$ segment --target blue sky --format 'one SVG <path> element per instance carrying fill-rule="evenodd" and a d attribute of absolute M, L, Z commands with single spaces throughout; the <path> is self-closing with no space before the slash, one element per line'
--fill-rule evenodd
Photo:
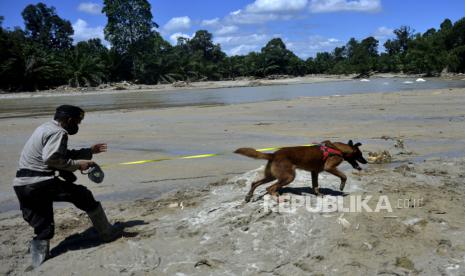
<path fill-rule="evenodd" d="M 247 53 L 251 51 L 259 51 L 272 37 L 282 37 L 288 48 L 304 59 L 322 51 L 331 51 L 334 47 L 344 45 L 352 36 L 359 40 L 369 36 L 375 36 L 383 44 L 386 39 L 392 37 L 392 30 L 406 24 L 418 32 L 423 32 L 432 27 L 437 28 L 446 17 L 455 21 L 465 16 L 465 0 L 459 0 L 291 0 L 150 0 L 154 21 L 160 25 L 159 32 L 169 41 L 174 44 L 178 36 L 191 37 L 198 29 L 206 29 L 213 33 L 215 42 L 221 44 L 223 50 L 230 55 Z M 78 41 L 96 37 L 103 38 L 103 29 L 106 23 L 106 16 L 100 13 L 103 0 L 43 0 L 46 5 L 55 7 L 59 16 L 72 22 L 75 31 L 74 40 Z M 37 4 L 40 1 L 22 0 L 0 0 L 0 15 L 6 17 L 2 26 L 11 28 L 15 26 L 24 27 L 21 12 L 27 4 Z"/>

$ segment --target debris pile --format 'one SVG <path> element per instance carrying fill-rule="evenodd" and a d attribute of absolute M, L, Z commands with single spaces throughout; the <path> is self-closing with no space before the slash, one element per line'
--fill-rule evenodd
<path fill-rule="evenodd" d="M 191 85 L 188 82 L 184 81 L 177 81 L 173 83 L 172 86 L 175 87 L 187 87 Z"/>
<path fill-rule="evenodd" d="M 374 164 L 378 164 L 389 163 L 392 161 L 392 157 L 389 151 L 385 150 L 384 151 L 374 152 L 370 152 L 368 153 L 368 157 L 367 159 L 369 163 Z"/>

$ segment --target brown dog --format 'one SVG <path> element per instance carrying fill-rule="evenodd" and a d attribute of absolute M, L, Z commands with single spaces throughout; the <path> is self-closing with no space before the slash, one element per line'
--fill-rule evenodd
<path fill-rule="evenodd" d="M 291 147 L 282 148 L 273 153 L 262 153 L 250 148 L 240 148 L 233 152 L 257 159 L 263 159 L 268 160 L 264 174 L 264 178 L 252 183 L 250 190 L 246 196 L 244 201 L 249 202 L 253 195 L 255 189 L 259 186 L 278 179 L 276 183 L 266 189 L 270 195 L 276 196 L 279 189 L 291 183 L 294 179 L 296 174 L 295 170 L 299 169 L 311 172 L 312 178 L 312 186 L 316 195 L 319 195 L 318 180 L 318 174 L 323 171 L 333 174 L 341 179 L 340 190 L 343 190 L 347 179 L 346 175 L 341 172 L 337 168 L 344 160 L 350 163 L 354 169 L 362 170 L 357 161 L 363 164 L 367 163 L 359 149 L 360 143 L 353 144 L 352 139 L 346 144 L 338 142 L 323 141 L 320 145 Z"/>

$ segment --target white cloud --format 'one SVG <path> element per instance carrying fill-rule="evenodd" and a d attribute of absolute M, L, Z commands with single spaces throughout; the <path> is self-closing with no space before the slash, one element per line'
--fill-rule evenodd
<path fill-rule="evenodd" d="M 238 28 L 237 26 L 232 25 L 230 26 L 223 26 L 214 33 L 219 36 L 229 34 L 237 32 Z"/>
<path fill-rule="evenodd" d="M 381 4 L 380 0 L 311 0 L 310 6 L 310 10 L 315 13 L 333 12 L 344 11 L 371 12 L 376 12 L 381 10 Z"/>
<path fill-rule="evenodd" d="M 235 35 L 214 37 L 214 43 L 219 43 L 224 51 L 229 55 L 245 55 L 252 51 L 260 51 L 262 47 L 264 47 L 268 41 L 274 37 L 284 37 L 280 34 L 250 34 L 246 35 Z M 287 48 L 294 52 L 298 56 L 305 59 L 311 56 L 315 56 L 317 52 L 322 52 L 326 51 L 329 52 L 333 51 L 335 47 L 341 46 L 345 44 L 343 41 L 332 37 L 325 37 L 316 35 L 314 36 L 308 36 L 301 40 L 296 40 L 283 38 Z"/>
<path fill-rule="evenodd" d="M 174 33 L 169 37 L 173 45 L 176 45 L 178 40 L 178 38 L 182 37 L 190 39 L 193 38 L 194 35 L 190 35 L 183 33 L 179 32 L 175 32 L 177 33 Z"/>
<path fill-rule="evenodd" d="M 175 17 L 170 19 L 164 26 L 164 30 L 170 32 L 180 30 L 185 30 L 190 28 L 191 24 L 191 20 L 188 16 L 185 16 L 181 17 Z"/>
<path fill-rule="evenodd" d="M 260 45 L 248 45 L 242 44 L 231 49 L 226 51 L 226 52 L 229 56 L 240 55 L 245 55 L 253 51 L 257 51 L 260 49 Z"/>
<path fill-rule="evenodd" d="M 256 0 L 251 4 L 247 5 L 244 9 L 240 9 L 229 13 L 229 15 L 224 18 L 224 21 L 229 24 L 263 24 L 270 21 L 283 20 L 288 20 L 300 15 L 302 11 L 306 10 L 308 4 L 308 0 Z"/>
<path fill-rule="evenodd" d="M 89 27 L 87 22 L 81 19 L 78 19 L 72 26 L 74 30 L 74 33 L 73 38 L 75 42 L 83 41 L 84 40 L 88 40 L 92 38 L 100 38 L 104 43 L 104 27 L 102 26 L 93 27 Z"/>
<path fill-rule="evenodd" d="M 278 20 L 279 16 L 271 13 L 267 14 L 263 14 L 244 12 L 241 10 L 237 10 L 239 11 L 231 12 L 225 19 L 226 23 L 245 24 L 262 24 L 267 22 L 270 21 Z"/>
<path fill-rule="evenodd" d="M 285 40 L 288 48 L 292 51 L 298 56 L 302 58 L 307 58 L 311 56 L 315 56 L 319 52 L 325 52 L 323 51 L 331 52 L 334 48 L 345 44 L 344 42 L 338 39 L 334 38 L 328 38 L 318 35 L 310 36 L 302 40 L 298 41 L 289 40 Z"/>
<path fill-rule="evenodd" d="M 227 47 L 243 45 L 264 45 L 270 38 L 271 37 L 265 34 L 250 34 L 252 35 L 247 35 L 239 36 L 241 35 L 233 36 L 220 36 L 215 38 L 215 36 L 213 39 L 215 43 L 219 43 L 223 47 Z"/>
<path fill-rule="evenodd" d="M 201 26 L 217 26 L 219 24 L 220 20 L 219 18 L 214 18 L 212 19 L 206 20 L 202 20 L 201 22 Z"/>
<path fill-rule="evenodd" d="M 304 10 L 307 5 L 308 0 L 255 0 L 255 2 L 251 4 L 246 6 L 246 11 L 252 13 L 279 13 L 294 12 Z"/>
<path fill-rule="evenodd" d="M 224 51 L 230 55 L 246 54 L 251 51 L 259 51 L 274 35 L 265 31 L 268 29 L 266 23 L 273 21 L 281 21 L 307 17 L 309 12 L 317 13 L 342 11 L 375 12 L 381 10 L 381 0 L 254 0 L 249 4 L 240 9 L 231 12 L 223 18 L 215 18 L 202 21 L 201 26 L 210 27 L 215 35 L 213 39 L 215 43 L 219 43 Z M 305 58 L 316 55 L 316 53 L 326 51 L 331 52 L 335 47 L 339 47 L 345 44 L 343 41 L 335 38 L 316 35 L 307 37 L 301 35 L 297 38 L 287 39 L 283 38 L 288 48 L 301 58 Z M 383 26 L 376 31 L 375 35 L 386 35 L 391 30 Z M 255 27 L 254 34 L 243 34 L 245 30 L 250 30 Z M 245 27 L 246 24 L 255 25 L 252 27 Z"/>
<path fill-rule="evenodd" d="M 392 37 L 394 37 L 394 32 L 393 34 L 394 29 L 389 28 L 382 26 L 383 27 L 379 27 L 373 34 L 374 37 L 379 40 L 386 39 Z"/>
<path fill-rule="evenodd" d="M 79 11 L 91 14 L 101 14 L 102 7 L 97 3 L 88 2 L 84 2 L 79 4 L 78 9 Z"/>
<path fill-rule="evenodd" d="M 234 16 L 239 14 L 243 11 L 240 9 L 235 11 L 234 11 L 229 14 L 233 16 Z"/>
<path fill-rule="evenodd" d="M 265 34 L 249 34 L 245 35 L 223 36 L 213 37 L 214 43 L 220 44 L 222 49 L 229 55 L 242 55 L 247 54 L 252 51 L 259 51 L 268 41 L 272 37 Z"/>

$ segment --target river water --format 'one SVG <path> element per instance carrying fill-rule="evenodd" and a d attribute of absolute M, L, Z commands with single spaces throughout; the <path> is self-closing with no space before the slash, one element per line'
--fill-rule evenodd
<path fill-rule="evenodd" d="M 203 105 L 224 105 L 244 103 L 294 99 L 299 97 L 341 95 L 361 93 L 381 93 L 401 91 L 465 87 L 465 81 L 459 80 L 428 79 L 424 82 L 417 82 L 413 79 L 405 78 L 374 78 L 369 81 L 363 82 L 359 80 L 335 81 L 305 84 L 281 85 L 230 88 L 166 91 L 129 91 L 125 93 L 79 94 L 72 94 L 59 96 L 12 98 L 0 99 L 0 118 L 36 116 L 53 113 L 56 106 L 63 104 L 69 104 L 81 106 L 84 110 L 89 111 L 123 109 L 157 108 Z"/>

